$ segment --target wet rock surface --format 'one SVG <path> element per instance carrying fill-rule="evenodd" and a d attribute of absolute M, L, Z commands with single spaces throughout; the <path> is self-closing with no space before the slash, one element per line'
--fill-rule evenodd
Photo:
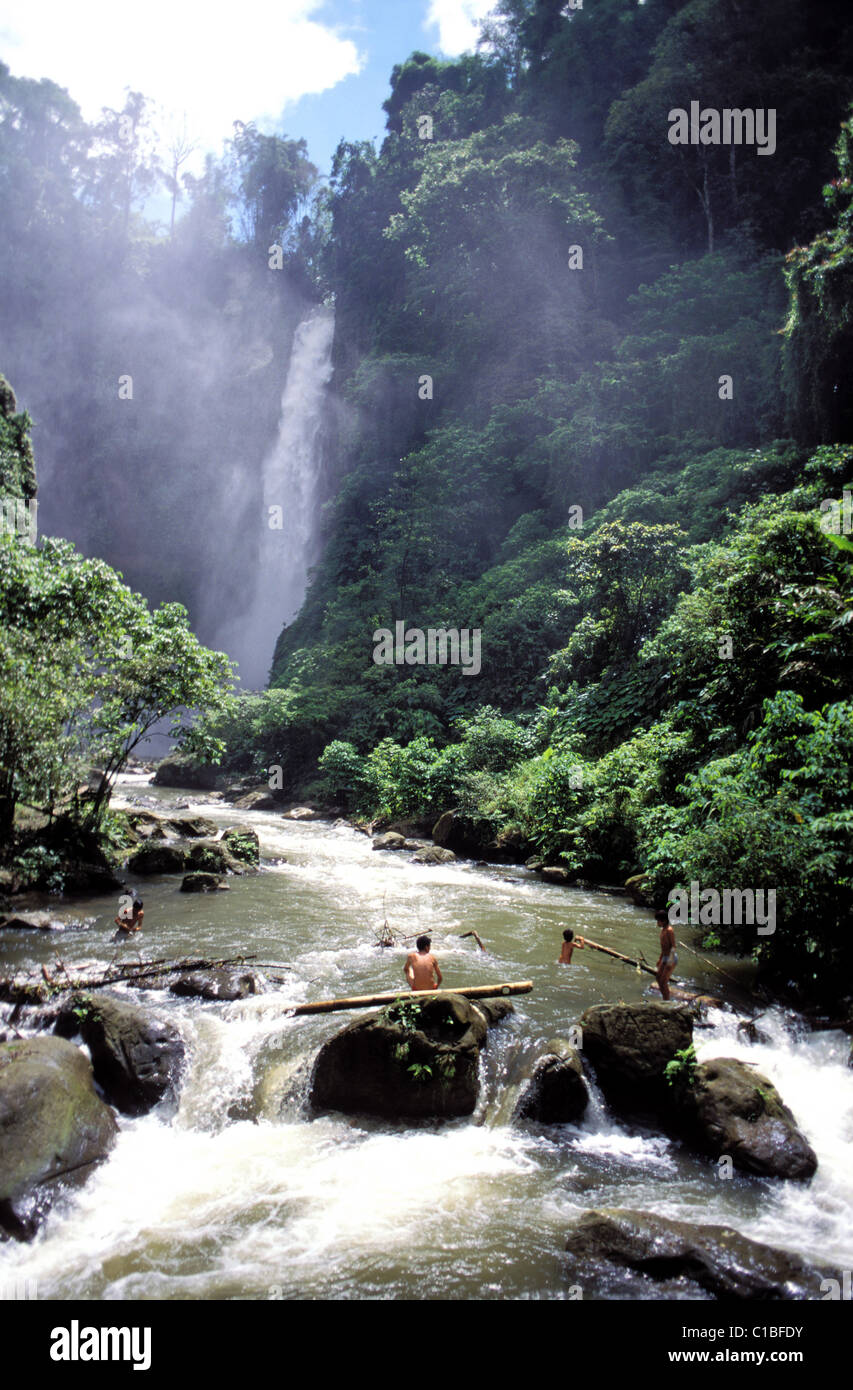
<path fill-rule="evenodd" d="M 324 1044 L 316 1060 L 311 1081 L 311 1104 L 315 1110 L 331 1109 L 394 1118 L 446 1117 L 471 1114 L 476 1106 L 479 1089 L 479 1051 L 485 1046 L 489 1027 L 513 1010 L 508 1000 L 491 1001 L 488 1010 L 460 996 L 438 992 L 426 1001 L 404 999 L 367 1018 L 352 1023 Z"/>
<path fill-rule="evenodd" d="M 728 1154 L 738 1169 L 755 1175 L 792 1179 L 808 1179 L 817 1169 L 817 1158 L 806 1138 L 798 1128 L 794 1117 L 771 1082 L 745 1062 L 730 1058 L 719 1058 L 696 1066 L 691 1084 L 677 1096 L 685 1134 L 692 1143 L 715 1158 Z"/>
<path fill-rule="evenodd" d="M 110 1150 L 118 1132 L 113 1112 L 95 1092 L 92 1069 L 83 1051 L 60 1037 L 37 1037 L 0 1044 L 0 1231 L 19 1239 L 31 1238 L 64 1183 L 81 1183 Z"/>
<path fill-rule="evenodd" d="M 605 1209 L 587 1212 L 569 1232 L 566 1247 L 566 1271 L 569 1282 L 582 1288 L 585 1297 L 614 1298 L 703 1298 L 758 1300 L 821 1299 L 821 1280 L 834 1272 L 811 1264 L 799 1256 L 755 1241 L 726 1226 L 695 1224 L 640 1211 Z"/>
<path fill-rule="evenodd" d="M 64 1005 L 56 1025 L 56 1033 L 65 1038 L 79 1035 L 89 1048 L 95 1079 L 109 1101 L 124 1113 L 135 1116 L 146 1113 L 163 1100 L 176 1094 L 185 1058 L 185 1046 L 179 1030 L 138 1005 L 104 994 L 74 994 Z"/>
<path fill-rule="evenodd" d="M 440 846 L 432 845 L 417 851 L 412 857 L 412 863 L 430 865 L 454 862 L 457 857 L 453 851 Z"/>
<path fill-rule="evenodd" d="M 618 1108 L 628 1111 L 670 1112 L 672 1104 L 671 1087 L 667 1084 L 665 1070 L 679 1052 L 690 1047 L 693 1037 L 693 1012 L 689 1007 L 662 1003 L 640 1003 L 628 1005 L 599 1005 L 586 1010 L 580 1020 L 583 1036 L 583 1053 L 595 1069 L 596 1077 L 607 1099 Z"/>
<path fill-rule="evenodd" d="M 589 1102 L 589 1095 L 584 1077 L 580 1055 L 571 1045 L 560 1039 L 550 1041 L 547 1049 L 536 1061 L 530 1078 L 523 1086 L 516 1104 L 513 1119 L 521 1121 L 531 1121 L 546 1124 L 576 1123 L 582 1119 Z"/>
<path fill-rule="evenodd" d="M 183 975 L 169 986 L 172 994 L 182 997 L 194 997 L 206 1000 L 234 1001 L 264 992 L 264 981 L 255 971 L 224 968 L 193 972 Z"/>
<path fill-rule="evenodd" d="M 218 874 L 201 871 L 194 871 L 184 876 L 180 886 L 180 891 L 189 893 L 194 892 L 207 892 L 227 890 L 228 886 Z"/>

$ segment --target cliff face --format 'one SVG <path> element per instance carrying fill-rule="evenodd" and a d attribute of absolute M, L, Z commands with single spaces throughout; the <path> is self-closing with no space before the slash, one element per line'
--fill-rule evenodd
<path fill-rule="evenodd" d="M 37 486 L 34 457 L 28 434 L 32 421 L 26 412 L 17 413 L 17 405 L 14 392 L 4 376 L 0 373 L 0 499 L 22 498 L 28 501 L 36 496 Z"/>

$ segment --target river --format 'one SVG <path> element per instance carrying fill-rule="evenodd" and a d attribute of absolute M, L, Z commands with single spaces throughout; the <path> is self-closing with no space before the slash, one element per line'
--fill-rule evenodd
<path fill-rule="evenodd" d="M 421 868 L 406 855 L 372 851 L 370 839 L 348 826 L 286 821 L 279 815 L 237 810 L 205 796 L 158 789 L 128 774 L 120 791 L 137 804 L 171 809 L 180 802 L 224 825 L 252 825 L 261 837 L 262 867 L 215 894 L 181 895 L 176 877 L 139 881 L 146 908 L 142 950 L 147 957 L 255 955 L 289 965 L 285 984 L 236 1003 L 203 1003 L 150 992 L 139 997 L 180 1024 L 190 1045 L 190 1064 L 176 1110 L 121 1121 L 117 1147 L 84 1188 L 62 1200 L 32 1244 L 0 1246 L 0 1285 L 36 1280 L 40 1298 L 129 1299 L 549 1299 L 569 1297 L 560 1255 L 568 1226 L 588 1208 L 622 1206 L 699 1222 L 726 1223 L 755 1238 L 849 1270 L 853 1265 L 853 1079 L 843 1033 L 811 1033 L 797 1017 L 773 1006 L 758 1020 L 764 1041 L 752 1044 L 736 1028 L 746 1009 L 745 966 L 719 956 L 730 981 L 681 950 L 677 978 L 739 1006 L 712 1010 L 696 1038 L 698 1056 L 733 1055 L 753 1062 L 775 1083 L 817 1153 L 820 1168 L 809 1185 L 717 1175 L 717 1167 L 658 1134 L 617 1122 L 595 1094 L 582 1126 L 519 1128 L 508 1123 L 523 1058 L 549 1038 L 563 1034 L 589 1004 L 648 999 L 648 977 L 590 950 L 576 952 L 571 967 L 556 966 L 564 925 L 624 952 L 656 958 L 653 918 L 616 895 L 547 885 L 526 869 L 458 863 Z M 516 999 L 514 1015 L 491 1032 L 478 1111 L 469 1119 L 411 1125 L 305 1113 L 304 1099 L 312 1061 L 322 1043 L 353 1015 L 287 1018 L 288 1007 L 310 999 L 387 990 L 401 983 L 404 951 L 375 945 L 384 918 L 403 936 L 429 930 L 448 986 L 529 979 L 534 992 Z M 99 898 L 73 904 L 93 925 L 64 933 L 4 932 L 0 941 L 4 969 L 51 962 L 108 962 L 115 903 Z M 276 1069 L 278 1100 L 261 1084 Z M 488 954 L 459 932 L 477 930 Z"/>

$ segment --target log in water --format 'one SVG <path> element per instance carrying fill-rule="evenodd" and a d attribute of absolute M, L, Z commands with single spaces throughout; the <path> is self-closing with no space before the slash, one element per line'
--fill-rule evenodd
<path fill-rule="evenodd" d="M 312 1002 L 297 1006 L 290 1011 L 294 1015 L 306 1015 L 380 1006 L 402 999 L 430 998 L 437 994 L 461 995 L 470 999 L 501 997 L 530 993 L 534 987 L 531 981 L 517 982 L 426 991 L 396 991 Z"/>

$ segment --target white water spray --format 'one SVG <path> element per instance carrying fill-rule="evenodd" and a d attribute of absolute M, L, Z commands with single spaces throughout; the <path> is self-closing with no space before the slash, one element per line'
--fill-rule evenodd
<path fill-rule="evenodd" d="M 263 503 L 258 522 L 261 529 L 253 600 L 241 620 L 225 628 L 216 640 L 238 663 L 243 687 L 253 689 L 265 686 L 275 645 L 283 626 L 294 618 L 304 598 L 309 568 L 316 558 L 318 487 L 322 426 L 326 405 L 327 386 L 332 374 L 332 348 L 334 333 L 334 312 L 330 306 L 319 306 L 309 313 L 296 330 L 282 398 L 278 437 L 263 465 Z"/>

